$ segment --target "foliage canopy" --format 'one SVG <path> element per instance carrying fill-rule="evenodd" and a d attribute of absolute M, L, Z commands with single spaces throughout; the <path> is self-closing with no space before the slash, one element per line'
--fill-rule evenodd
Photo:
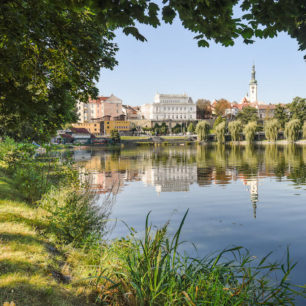
<path fill-rule="evenodd" d="M 45 0 L 41 1 L 31 0 L 5 0 L 1 3 L 0 15 L 0 135 L 10 135 L 18 139 L 26 139 L 46 140 L 62 125 L 76 120 L 75 106 L 77 100 L 87 102 L 89 97 L 95 98 L 98 92 L 95 84 L 102 68 L 111 69 L 116 65 L 115 54 L 118 47 L 112 42 L 115 29 L 121 29 L 127 35 L 131 35 L 142 41 L 147 40 L 137 29 L 136 24 L 144 24 L 156 27 L 163 21 L 171 24 L 177 15 L 184 27 L 194 33 L 199 46 L 208 47 L 211 40 L 226 46 L 234 45 L 235 39 L 241 37 L 246 44 L 253 43 L 255 37 L 263 38 L 274 37 L 280 32 L 285 32 L 298 41 L 300 51 L 306 49 L 305 0 L 264 1 L 258 0 L 244 0 L 240 2 L 230 0 L 220 1 L 184 0 L 165 0 L 158 4 L 150 0 L 81 0 L 77 1 L 67 0 Z M 239 17 L 234 12 L 239 5 L 241 12 Z"/>

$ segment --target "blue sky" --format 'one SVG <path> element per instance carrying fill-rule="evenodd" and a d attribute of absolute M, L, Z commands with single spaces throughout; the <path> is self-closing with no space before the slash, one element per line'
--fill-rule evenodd
<path fill-rule="evenodd" d="M 126 36 L 119 31 L 115 40 L 120 49 L 116 57 L 119 63 L 113 71 L 102 69 L 100 79 L 97 85 L 101 95 L 108 95 L 112 93 L 122 99 L 124 104 L 135 105 L 141 105 L 147 103 L 152 103 L 156 92 L 174 94 L 188 93 L 195 101 L 200 98 L 212 100 L 222 98 L 239 102 L 248 90 L 248 85 L 251 75 L 251 66 L 255 61 L 256 69 L 256 76 L 258 83 L 258 99 L 267 103 L 288 103 L 296 96 L 306 97 L 306 63 L 303 58 L 304 53 L 298 51 L 298 43 L 282 32 L 276 39 L 258 40 L 252 45 L 244 45 L 241 40 L 237 40 L 234 47 L 223 47 L 212 42 L 209 48 L 199 48 L 192 32 L 185 30 L 178 19 L 171 25 L 163 24 L 156 29 L 146 26 L 139 26 L 140 32 L 149 40 L 143 43 L 138 41 L 131 36 Z"/>

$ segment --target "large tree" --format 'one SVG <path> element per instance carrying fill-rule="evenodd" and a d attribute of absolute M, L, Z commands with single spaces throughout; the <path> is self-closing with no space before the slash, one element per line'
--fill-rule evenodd
<path fill-rule="evenodd" d="M 257 122 L 258 118 L 258 112 L 256 109 L 256 108 L 250 106 L 246 106 L 238 113 L 237 118 L 239 120 L 244 124 L 246 124 L 253 121 Z"/>
<path fill-rule="evenodd" d="M 215 114 L 218 116 L 223 116 L 225 114 L 225 110 L 230 108 L 231 107 L 230 102 L 225 99 L 220 99 L 216 101 L 215 106 Z"/>
<path fill-rule="evenodd" d="M 306 121 L 306 98 L 295 97 L 292 102 L 292 103 L 289 104 L 290 116 L 291 119 L 299 119 L 302 124 L 303 124 L 304 121 Z"/>
<path fill-rule="evenodd" d="M 306 6 L 304 0 L 265 1 L 261 0 L 226 0 L 222 1 L 200 0 L 165 0 L 158 4 L 148 0 L 2 0 L 0 8 L 0 116 L 1 134 L 15 134 L 14 130 L 22 130 L 24 134 L 17 137 L 40 137 L 47 136 L 64 123 L 75 120 L 74 108 L 77 100 L 87 101 L 89 96 L 94 97 L 98 94 L 94 85 L 99 76 L 100 68 L 111 68 L 116 64 L 115 57 L 116 47 L 112 42 L 114 31 L 119 28 L 127 35 L 132 35 L 143 42 L 145 38 L 138 30 L 135 24 L 145 24 L 157 27 L 161 20 L 171 24 L 177 15 L 182 22 L 183 26 L 194 33 L 199 46 L 209 46 L 209 41 L 214 41 L 225 46 L 233 45 L 235 40 L 240 36 L 246 44 L 253 43 L 255 37 L 266 38 L 275 36 L 283 30 L 298 41 L 300 51 L 306 49 L 306 25 L 305 18 Z M 240 6 L 240 15 L 234 14 L 234 9 Z"/>
<path fill-rule="evenodd" d="M 285 127 L 286 121 L 287 123 L 289 119 L 289 115 L 287 111 L 287 107 L 283 106 L 285 105 L 277 104 L 274 113 L 274 118 L 277 119 L 283 129 Z"/>
<path fill-rule="evenodd" d="M 212 113 L 211 104 L 211 103 L 209 100 L 205 99 L 198 99 L 196 103 L 196 111 L 197 119 L 203 119 L 210 118 Z"/>

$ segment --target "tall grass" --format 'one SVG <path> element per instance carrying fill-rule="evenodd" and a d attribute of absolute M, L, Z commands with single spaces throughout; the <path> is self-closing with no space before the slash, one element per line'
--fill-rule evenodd
<path fill-rule="evenodd" d="M 112 273 L 106 273 L 107 268 L 100 267 L 101 272 L 96 283 L 99 293 L 99 299 L 109 304 L 140 305 L 253 305 L 261 304 L 270 305 L 291 304 L 298 293 L 293 288 L 287 280 L 290 273 L 295 266 L 291 261 L 288 251 L 286 264 L 268 263 L 271 253 L 259 260 L 254 257 L 245 249 L 238 247 L 226 249 L 216 255 L 198 259 L 192 258 L 180 253 L 180 235 L 188 212 L 187 210 L 175 234 L 171 238 L 168 232 L 168 223 L 155 231 L 149 223 L 149 213 L 145 223 L 145 232 L 143 238 L 137 238 L 133 231 L 128 244 L 128 251 L 120 249 L 117 254 L 120 263 L 112 267 Z M 281 272 L 282 276 L 278 281 L 272 278 L 274 272 Z"/>

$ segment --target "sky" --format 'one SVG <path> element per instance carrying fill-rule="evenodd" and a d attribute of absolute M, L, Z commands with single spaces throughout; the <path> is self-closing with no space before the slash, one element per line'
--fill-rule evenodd
<path fill-rule="evenodd" d="M 262 40 L 258 40 L 252 45 L 244 45 L 239 38 L 233 47 L 224 47 L 211 42 L 209 48 L 198 47 L 193 33 L 185 29 L 178 19 L 171 25 L 163 24 L 156 29 L 148 26 L 139 26 L 140 32 L 147 38 L 147 42 L 139 42 L 133 37 L 117 32 L 115 41 L 119 48 L 116 58 L 119 63 L 114 70 L 101 70 L 100 80 L 97 85 L 100 95 L 108 96 L 113 94 L 123 100 L 123 104 L 135 106 L 153 102 L 155 93 L 174 94 L 188 94 L 195 101 L 201 98 L 212 100 L 224 98 L 230 101 L 240 102 L 248 91 L 248 86 L 251 76 L 252 63 L 256 65 L 256 78 L 258 82 L 258 100 L 267 103 L 287 103 L 297 96 L 306 98 L 306 61 L 302 58 L 306 52 L 299 52 L 297 41 L 282 32 L 277 38 Z"/>

